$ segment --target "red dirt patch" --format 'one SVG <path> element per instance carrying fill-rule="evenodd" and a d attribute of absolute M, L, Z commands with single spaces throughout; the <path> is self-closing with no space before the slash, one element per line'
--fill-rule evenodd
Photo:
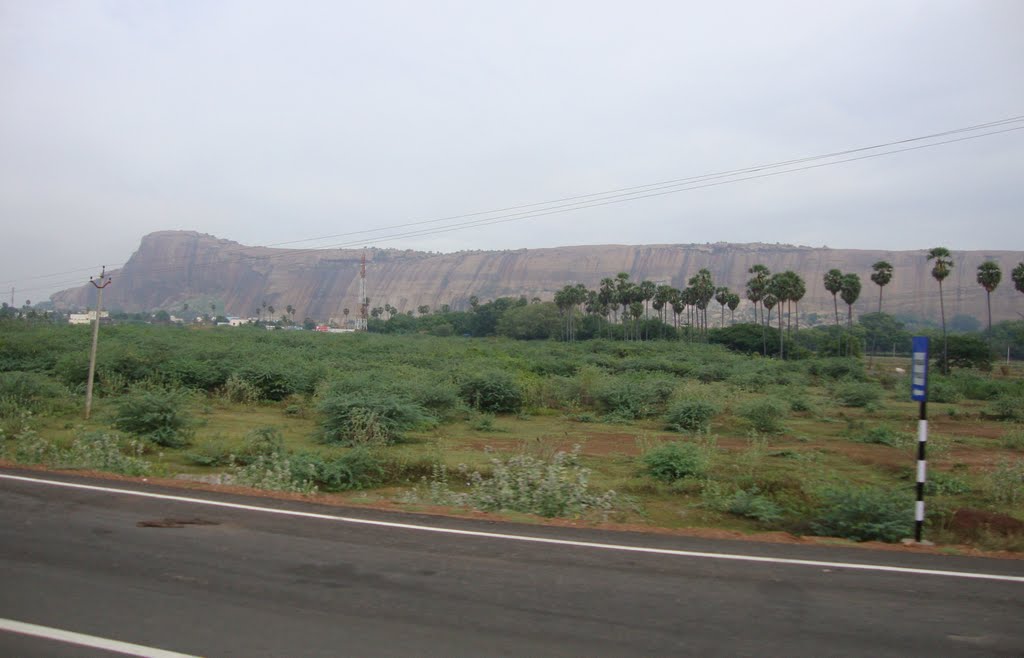
<path fill-rule="evenodd" d="M 987 533 L 1007 537 L 1019 534 L 1024 534 L 1024 522 L 1006 514 L 970 508 L 962 508 L 955 511 L 950 523 L 950 529 L 961 536 L 976 539 Z"/>
<path fill-rule="evenodd" d="M 945 417 L 935 417 L 928 419 L 929 431 L 954 436 L 964 436 L 996 440 L 1002 438 L 1005 429 L 996 425 L 973 422 L 966 426 L 964 420 Z"/>

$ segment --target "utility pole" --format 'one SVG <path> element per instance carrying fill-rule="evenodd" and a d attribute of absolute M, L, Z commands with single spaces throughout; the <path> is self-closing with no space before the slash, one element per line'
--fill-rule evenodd
<path fill-rule="evenodd" d="M 100 317 L 102 306 L 102 290 L 111 283 L 111 277 L 106 277 L 104 265 L 98 279 L 90 276 L 90 282 L 97 290 L 97 302 L 94 319 L 89 367 L 88 374 L 86 396 L 85 419 L 89 419 L 91 411 L 93 389 Z"/>
<path fill-rule="evenodd" d="M 363 331 L 368 331 L 368 326 L 369 301 L 366 295 L 365 281 L 366 277 L 366 255 L 364 250 L 361 261 L 359 292 L 360 298 L 360 312 L 359 329 Z"/>

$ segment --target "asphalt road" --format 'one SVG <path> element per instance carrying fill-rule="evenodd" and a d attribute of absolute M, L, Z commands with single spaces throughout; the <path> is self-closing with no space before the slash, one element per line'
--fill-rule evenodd
<path fill-rule="evenodd" d="M 492 656 L 717 655 L 740 656 L 1023 656 L 1024 647 L 1024 561 L 980 559 L 807 546 L 793 546 L 501 524 L 368 511 L 0 469 L 0 618 L 189 654 L 209 656 Z M 1018 581 L 857 569 L 843 566 L 757 562 L 444 533 L 204 505 L 5 479 L 3 473 L 366 520 L 637 547 L 1014 576 Z M 116 654 L 0 630 L 0 656 L 108 656 Z M 167 518 L 182 521 L 178 527 L 152 527 Z"/>

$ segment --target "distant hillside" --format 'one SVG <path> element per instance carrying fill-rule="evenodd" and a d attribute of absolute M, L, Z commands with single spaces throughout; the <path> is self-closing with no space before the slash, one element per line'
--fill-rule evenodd
<path fill-rule="evenodd" d="M 697 245 L 608 245 L 436 254 L 406 250 L 367 249 L 367 293 L 373 306 L 393 305 L 401 311 L 414 310 L 419 306 L 465 308 L 471 295 L 486 300 L 502 296 L 550 297 L 566 283 L 581 283 L 595 289 L 601 279 L 625 271 L 635 280 L 645 279 L 682 288 L 700 268 L 710 269 L 717 285 L 725 285 L 742 294 L 749 267 L 760 262 L 774 272 L 792 269 L 806 278 L 808 293 L 801 305 L 802 313 L 833 314 L 832 296 L 822 286 L 823 273 L 832 268 L 861 275 L 864 288 L 856 312 L 876 310 L 878 289 L 870 280 L 871 264 L 883 258 L 894 265 L 894 278 L 884 291 L 884 311 L 939 319 L 939 294 L 923 251 L 844 250 L 783 245 L 718 243 Z M 112 272 L 114 283 L 104 292 L 104 306 L 129 312 L 181 309 L 183 303 L 200 299 L 216 301 L 219 312 L 250 317 L 266 301 L 280 315 L 289 304 L 296 309 L 295 317 L 322 320 L 341 316 L 345 307 L 357 314 L 361 250 L 296 250 L 250 247 L 197 232 L 165 231 L 146 235 L 123 269 Z M 1024 307 L 1024 295 L 1015 291 L 1008 272 L 1024 258 L 1022 251 L 954 251 L 955 268 L 945 283 L 947 320 L 960 313 L 985 318 L 985 293 L 975 280 L 977 265 L 989 259 L 1000 263 L 1004 281 L 992 296 L 993 320 L 1016 319 Z M 95 302 L 93 287 L 88 285 L 56 293 L 51 298 L 58 308 L 86 307 Z M 750 305 L 745 299 L 738 314 Z"/>

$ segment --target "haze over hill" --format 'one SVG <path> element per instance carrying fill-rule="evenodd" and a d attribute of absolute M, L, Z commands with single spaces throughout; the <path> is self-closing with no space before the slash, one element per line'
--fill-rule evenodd
<path fill-rule="evenodd" d="M 800 305 L 802 313 L 833 314 L 833 298 L 822 286 L 823 273 L 832 268 L 861 275 L 864 289 L 854 311 L 865 312 L 877 309 L 877 287 L 870 280 L 871 264 L 884 258 L 894 266 L 894 278 L 884 291 L 884 311 L 939 319 L 939 296 L 923 251 L 846 250 L 785 245 L 716 243 L 695 245 L 601 245 L 503 251 L 471 251 L 443 254 L 404 250 L 366 249 L 367 292 L 372 308 L 388 303 L 403 312 L 428 304 L 432 310 L 448 303 L 453 309 L 467 308 L 471 295 L 483 300 L 506 296 L 551 299 L 556 290 L 572 282 L 596 289 L 601 279 L 625 271 L 635 280 L 649 280 L 682 288 L 700 268 L 710 269 L 716 285 L 724 285 L 742 294 L 750 266 L 763 263 L 773 272 L 794 270 L 806 279 L 808 293 Z M 278 316 L 290 305 L 296 309 L 295 317 L 322 321 L 342 317 L 344 307 L 357 314 L 360 261 L 364 250 L 297 250 L 254 247 L 192 231 L 164 231 L 148 234 L 122 269 L 111 272 L 115 283 L 105 290 L 104 306 L 131 312 L 181 309 L 184 303 L 201 299 L 215 301 L 219 312 L 240 316 L 255 315 L 264 302 L 275 307 Z M 1024 256 L 1020 251 L 954 251 L 955 266 L 945 285 L 947 320 L 960 313 L 984 318 L 985 293 L 975 280 L 976 267 L 986 259 L 998 262 L 1004 273 L 1004 281 L 992 296 L 993 320 L 1016 319 L 1024 300 L 1009 280 L 1009 272 Z M 57 308 L 86 307 L 96 302 L 93 287 L 88 284 L 52 295 Z M 737 313 L 743 314 L 750 305 L 745 299 Z"/>

